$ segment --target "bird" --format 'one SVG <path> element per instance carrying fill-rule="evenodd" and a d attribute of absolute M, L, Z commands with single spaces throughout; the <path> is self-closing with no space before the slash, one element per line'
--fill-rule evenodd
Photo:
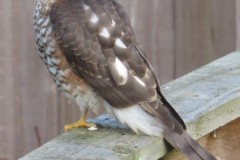
<path fill-rule="evenodd" d="M 215 160 L 216 158 L 197 143 L 186 131 L 186 125 L 179 115 L 162 94 L 157 74 L 151 64 L 146 58 L 145 53 L 136 39 L 131 23 L 121 4 L 115 0 L 35 0 L 34 5 L 33 26 L 35 34 L 36 43 L 38 48 L 40 57 L 46 66 L 59 91 L 70 101 L 77 104 L 80 108 L 82 114 L 79 121 L 69 124 L 63 128 L 67 131 L 77 127 L 95 127 L 95 124 L 86 122 L 86 115 L 89 110 L 96 112 L 100 109 L 105 109 L 110 114 L 124 124 L 128 125 L 132 130 L 138 134 L 142 133 L 151 136 L 164 137 L 166 141 L 179 151 L 183 153 L 189 160 Z"/>

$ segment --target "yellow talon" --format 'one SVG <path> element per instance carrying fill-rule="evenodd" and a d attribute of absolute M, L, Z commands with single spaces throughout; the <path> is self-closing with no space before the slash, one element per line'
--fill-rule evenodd
<path fill-rule="evenodd" d="M 96 125 L 94 123 L 90 123 L 86 122 L 86 117 L 84 114 L 80 119 L 80 120 L 74 123 L 70 124 L 64 126 L 64 130 L 67 131 L 68 131 L 74 128 L 83 127 L 91 128 L 92 127 L 96 128 Z"/>
<path fill-rule="evenodd" d="M 74 128 L 83 127 L 91 128 L 92 127 L 96 128 L 96 125 L 92 123 L 83 122 L 79 121 L 76 122 L 72 124 L 65 125 L 64 128 L 65 131 L 68 131 Z"/>

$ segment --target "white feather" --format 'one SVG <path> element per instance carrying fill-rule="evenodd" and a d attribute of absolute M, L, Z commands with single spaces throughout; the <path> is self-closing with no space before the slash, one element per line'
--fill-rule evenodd
<path fill-rule="evenodd" d="M 95 15 L 97 14 L 92 14 L 91 18 L 90 19 L 91 22 L 95 24 L 99 21 L 99 18 Z"/>
<path fill-rule="evenodd" d="M 71 97 L 74 97 L 74 100 L 76 103 L 80 108 L 81 112 L 84 112 L 85 109 L 89 107 L 94 113 L 98 113 L 98 112 L 102 105 L 103 101 L 100 96 L 98 96 L 96 92 L 91 88 L 89 87 L 87 90 L 83 91 L 79 87 L 75 87 L 77 88 L 74 88 L 71 94 Z"/>
<path fill-rule="evenodd" d="M 68 91 L 71 90 L 71 85 L 62 83 L 61 87 L 63 87 L 61 88 Z"/>
<path fill-rule="evenodd" d="M 37 21 L 37 24 L 38 26 L 42 24 L 43 22 L 44 24 L 45 19 L 41 18 Z"/>
<path fill-rule="evenodd" d="M 51 59 L 53 63 L 59 65 L 61 61 L 61 60 L 57 58 L 53 58 Z"/>
<path fill-rule="evenodd" d="M 57 72 L 57 68 L 55 67 L 49 67 L 48 70 L 49 70 L 51 74 L 55 75 Z"/>
<path fill-rule="evenodd" d="M 50 18 L 49 17 L 45 20 L 44 21 L 41 26 L 41 27 L 45 27 L 48 26 L 49 22 L 50 22 Z"/>
<path fill-rule="evenodd" d="M 84 4 L 83 7 L 85 11 L 86 9 L 86 11 L 90 9 L 90 7 Z"/>
<path fill-rule="evenodd" d="M 113 28 L 116 24 L 116 23 L 113 19 L 112 21 L 112 26 Z"/>
<path fill-rule="evenodd" d="M 117 38 L 115 42 L 115 45 L 121 48 L 126 49 L 127 48 L 125 44 L 123 43 L 121 39 Z"/>
<path fill-rule="evenodd" d="M 139 131 L 147 135 L 154 136 L 162 136 L 163 128 L 162 130 L 163 127 L 156 118 L 153 117 L 147 113 L 143 110 L 142 110 L 141 106 L 137 105 L 126 108 L 122 108 L 122 109 L 112 107 L 109 103 L 105 102 L 105 107 L 108 112 L 112 112 L 112 113 L 120 122 L 129 126 L 134 132 L 139 133 Z"/>
<path fill-rule="evenodd" d="M 40 30 L 40 34 L 44 35 L 46 32 L 46 28 L 45 27 Z"/>
<path fill-rule="evenodd" d="M 110 34 L 106 28 L 104 27 L 100 33 L 99 35 L 103 37 L 108 38 L 110 37 Z"/>
<path fill-rule="evenodd" d="M 53 64 L 50 57 L 48 55 L 47 58 L 47 62 L 50 66 L 51 65 Z"/>
<path fill-rule="evenodd" d="M 60 76 L 65 76 L 65 74 L 63 70 L 59 70 L 58 73 Z"/>
<path fill-rule="evenodd" d="M 117 71 L 119 76 L 121 76 L 123 80 L 121 84 L 123 85 L 127 82 L 128 78 L 128 70 L 127 69 L 121 61 L 117 58 L 116 57 L 114 64 L 115 67 Z"/>

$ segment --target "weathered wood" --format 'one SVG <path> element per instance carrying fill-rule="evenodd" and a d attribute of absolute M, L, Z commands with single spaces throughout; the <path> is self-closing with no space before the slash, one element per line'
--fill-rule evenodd
<path fill-rule="evenodd" d="M 11 32 L 11 24 L 7 19 L 3 18 L 4 19 L 0 19 L 0 33 L 5 39 L 6 40 L 1 43 L 0 44 L 1 53 L 0 60 L 0 79 L 2 84 L 4 84 L 5 85 L 0 85 L 0 92 L 4 91 L 5 94 L 1 93 L 0 94 L 0 103 L 1 107 L 0 118 L 0 127 L 1 125 L 0 132 L 0 143 L 2 144 L 6 144 L 4 148 L 0 146 L 0 158 L 3 159 L 15 157 L 10 154 L 10 153 L 14 153 L 14 135 L 13 128 L 10 127 L 14 124 L 11 117 L 15 115 L 14 114 L 13 109 L 7 106 L 14 106 L 14 102 L 10 99 L 12 84 L 13 86 L 13 78 L 12 74 L 13 70 L 11 68 L 12 66 L 5 62 L 11 61 L 11 55 L 7 54 L 3 54 L 5 53 L 9 53 L 7 49 L 8 48 L 3 47 L 12 41 L 12 37 L 6 35 L 8 34 L 5 34 Z M 2 5 L 0 5 L 0 10 L 4 13 L 6 7 L 8 9 L 11 4 L 9 1 L 5 0 L 5 3 Z M 0 11 L 1 17 L 5 17 L 6 15 L 5 14 L 1 14 L 1 12 Z M 8 49 L 12 51 L 12 47 Z M 4 78 L 8 76 L 8 80 Z M 1 42 L 1 37 L 0 39 Z M 8 100 L 3 100 L 6 99 Z"/>
<path fill-rule="evenodd" d="M 209 151 L 214 154 L 217 159 L 220 160 L 238 160 L 240 156 L 240 134 L 239 136 L 240 130 L 240 118 L 237 118 L 239 119 L 233 121 L 222 127 L 221 127 L 215 131 L 211 134 L 205 136 L 199 139 L 198 142 L 202 145 Z M 175 157 L 178 157 L 177 160 L 187 160 L 187 158 L 185 157 L 180 153 L 175 150 L 166 155 L 162 160 L 176 160 Z"/>
<path fill-rule="evenodd" d="M 35 46 L 32 25 L 32 20 L 33 0 L 18 1 L 14 0 L 0 0 L 0 50 L 1 50 L 0 63 L 0 159 L 14 160 L 35 148 L 40 144 L 46 142 L 57 135 L 65 124 L 77 120 L 79 115 L 79 108 L 68 104 L 65 98 L 59 95 L 45 67 L 38 56 Z M 236 3 L 231 0 L 227 0 L 200 1 L 196 0 L 188 1 L 180 0 L 176 1 L 172 0 L 119 0 L 129 15 L 132 22 L 138 40 L 142 47 L 145 51 L 149 60 L 153 64 L 162 84 L 171 80 L 177 76 L 181 75 L 231 50 L 235 50 L 234 44 L 239 41 L 235 39 L 235 24 L 234 20 L 236 14 L 232 6 Z M 208 41 L 212 32 L 215 38 L 214 43 L 202 43 Z M 207 8 L 210 14 L 206 14 L 205 10 L 200 8 Z M 200 20 L 194 20 L 197 14 Z M 198 53 L 203 53 L 200 57 Z M 181 14 L 184 10 L 185 14 Z M 206 20 L 201 20 L 207 17 Z"/>
<path fill-rule="evenodd" d="M 191 71 L 211 61 L 236 50 L 236 25 L 231 24 L 236 24 L 236 20 L 235 15 L 236 10 L 235 3 L 236 5 L 236 0 L 181 0 L 175 0 L 175 54 L 176 76 L 178 77 Z"/>
<path fill-rule="evenodd" d="M 168 100 L 181 115 L 187 124 L 189 133 L 195 138 L 199 138 L 228 123 L 239 117 L 240 117 L 240 88 L 239 84 L 240 80 L 240 65 L 239 61 L 240 57 L 240 52 L 235 52 L 211 63 L 182 77 L 163 86 L 162 89 Z M 47 160 L 58 159 L 68 159 L 70 160 L 81 159 L 149 159 L 153 160 L 161 157 L 167 152 L 167 148 L 161 138 L 145 136 L 140 136 L 136 135 L 127 129 L 123 129 L 124 127 L 117 122 L 109 118 L 103 116 L 94 121 L 106 127 L 94 131 L 90 131 L 86 129 L 75 129 L 69 132 L 64 133 L 21 159 L 22 160 L 37 160 L 43 159 Z"/>
<path fill-rule="evenodd" d="M 32 28 L 32 0 L 27 1 L 31 3 L 23 3 L 23 1 L 7 0 L 0 0 L 0 48 L 1 52 L 0 61 L 0 140 L 0 159 L 7 160 L 14 160 L 35 148 L 39 147 L 43 143 L 53 138 L 58 134 L 57 122 L 57 105 L 56 101 L 57 97 L 56 90 L 48 73 L 40 59 L 33 38 L 34 38 Z"/>

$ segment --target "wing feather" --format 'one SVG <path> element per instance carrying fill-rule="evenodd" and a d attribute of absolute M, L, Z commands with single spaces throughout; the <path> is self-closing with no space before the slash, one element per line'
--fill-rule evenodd
<path fill-rule="evenodd" d="M 136 42 L 129 20 L 118 3 L 114 1 L 108 0 L 95 1 L 95 0 L 62 0 L 53 4 L 50 13 L 50 18 L 55 34 L 56 39 L 67 61 L 77 73 L 82 78 L 88 83 L 104 98 L 112 105 L 115 107 L 128 107 L 144 101 L 151 101 L 156 98 L 156 82 L 153 75 L 135 48 Z"/>
<path fill-rule="evenodd" d="M 134 33 L 128 17 L 119 3 L 113 0 L 61 0 L 52 5 L 50 16 L 56 39 L 67 61 L 76 73 L 95 89 L 98 93 L 114 107 L 118 108 L 129 107 L 138 104 L 142 104 L 145 108 L 146 111 L 161 119 L 163 116 L 158 108 L 159 94 L 161 95 L 158 79 L 153 69 L 146 59 L 143 52 L 136 41 Z M 182 125 L 184 124 L 180 117 L 169 104 L 171 114 L 175 116 Z M 170 121 L 165 123 L 171 127 L 174 123 Z"/>

